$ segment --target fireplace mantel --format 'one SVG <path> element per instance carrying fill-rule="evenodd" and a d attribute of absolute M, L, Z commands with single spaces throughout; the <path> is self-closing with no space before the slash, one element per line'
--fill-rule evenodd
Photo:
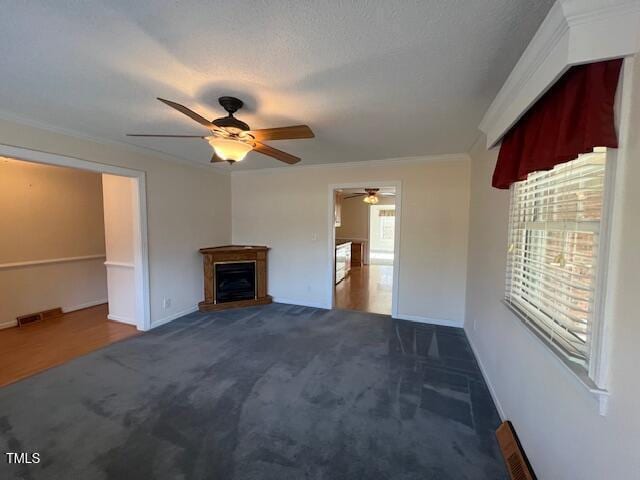
<path fill-rule="evenodd" d="M 267 304 L 272 302 L 271 296 L 267 294 L 267 255 L 269 248 L 265 246 L 254 246 L 229 245 L 223 246 L 203 248 L 198 251 L 203 255 L 204 277 L 204 301 L 199 303 L 199 311 L 213 311 L 246 306 Z M 232 263 L 255 263 L 255 293 L 254 298 L 220 302 L 217 297 L 217 287 L 219 287 L 216 276 L 216 264 L 229 264 Z"/>

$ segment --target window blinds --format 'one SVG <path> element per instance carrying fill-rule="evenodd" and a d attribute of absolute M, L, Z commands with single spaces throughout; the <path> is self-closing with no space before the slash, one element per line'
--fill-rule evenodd
<path fill-rule="evenodd" d="M 530 174 L 526 180 L 513 184 L 510 210 L 509 245 L 505 300 L 520 313 L 527 322 L 571 360 L 588 368 L 592 334 L 596 277 L 604 194 L 606 153 L 602 148 L 581 156 L 577 159 L 557 166 L 551 170 Z"/>

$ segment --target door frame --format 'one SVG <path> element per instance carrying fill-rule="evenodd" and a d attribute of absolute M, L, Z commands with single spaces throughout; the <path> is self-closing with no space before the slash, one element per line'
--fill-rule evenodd
<path fill-rule="evenodd" d="M 136 326 L 138 330 L 145 331 L 151 329 L 150 312 L 148 243 L 147 209 L 146 204 L 146 173 L 142 171 L 89 161 L 74 157 L 8 145 L 0 143 L 0 156 L 3 156 L 29 162 L 80 169 L 95 172 L 122 176 L 134 179 L 134 184 L 137 191 L 134 213 L 134 253 L 136 313 Z"/>
<path fill-rule="evenodd" d="M 391 316 L 397 319 L 399 306 L 398 302 L 400 263 L 401 248 L 400 250 L 401 236 L 402 210 L 402 183 L 399 179 L 392 181 L 364 181 L 334 184 L 328 185 L 328 253 L 329 263 L 327 276 L 330 287 L 329 292 L 328 304 L 331 309 L 335 309 L 335 232 L 334 219 L 335 197 L 334 192 L 339 189 L 360 188 L 375 188 L 394 187 L 396 192 L 395 201 L 395 208 L 396 212 L 394 234 L 394 249 L 393 272 Z"/>

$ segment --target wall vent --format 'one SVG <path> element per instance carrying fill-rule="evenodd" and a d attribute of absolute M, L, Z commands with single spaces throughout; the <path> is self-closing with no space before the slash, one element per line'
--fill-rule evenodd
<path fill-rule="evenodd" d="M 528 461 L 520 443 L 517 438 L 511 422 L 505 420 L 496 431 L 496 436 L 510 476 L 511 480 L 536 480 L 536 477 Z"/>
<path fill-rule="evenodd" d="M 26 324 L 32 323 L 38 321 L 56 318 L 62 316 L 63 312 L 61 308 L 57 306 L 57 308 L 47 310 L 17 317 L 17 321 L 19 328 Z"/>

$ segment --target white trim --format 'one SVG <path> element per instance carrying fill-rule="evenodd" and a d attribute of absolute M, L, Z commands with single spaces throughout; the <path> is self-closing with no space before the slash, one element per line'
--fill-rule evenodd
<path fill-rule="evenodd" d="M 8 321 L 0 323 L 0 330 L 6 329 L 7 328 L 11 328 L 17 326 L 17 320 L 11 320 L 13 321 Z"/>
<path fill-rule="evenodd" d="M 392 291 L 392 299 L 391 316 L 396 317 L 398 313 L 398 303 L 400 258 L 401 252 L 400 248 L 401 240 L 402 208 L 402 182 L 399 180 L 391 180 L 389 181 L 367 181 L 336 184 L 330 184 L 328 187 L 328 214 L 327 218 L 328 232 L 328 240 L 329 262 L 327 273 L 328 279 L 330 286 L 327 302 L 331 309 L 335 307 L 335 229 L 334 215 L 335 190 L 339 189 L 362 188 L 363 186 L 375 188 L 395 187 L 395 202 L 394 202 L 396 214 L 395 219 L 394 246 L 393 272 Z"/>
<path fill-rule="evenodd" d="M 144 331 L 149 329 L 151 325 L 150 316 L 148 239 L 146 196 L 146 173 L 142 171 L 84 160 L 79 158 L 8 145 L 0 144 L 0 155 L 21 160 L 45 164 L 63 166 L 96 172 L 129 177 L 136 180 L 135 185 L 137 190 L 136 215 L 134 219 L 134 235 L 136 247 L 135 251 L 136 289 L 136 325 L 138 329 Z"/>
<path fill-rule="evenodd" d="M 105 258 L 105 253 L 101 254 L 96 254 L 83 256 L 67 257 L 38 260 L 7 263 L 0 264 L 0 270 L 7 269 L 20 268 L 34 266 L 53 264 L 74 262 L 92 260 Z"/>
<path fill-rule="evenodd" d="M 571 5 L 561 2 L 555 3 L 485 114 L 478 127 L 486 134 L 488 148 L 495 146 L 506 132 L 527 110 L 570 66 L 632 55 L 640 49 L 640 0 L 619 0 L 604 7 L 590 5 L 586 2 L 575 2 Z"/>
<path fill-rule="evenodd" d="M 151 329 L 153 329 L 160 326 L 170 322 L 174 320 L 184 316 L 198 311 L 198 305 L 186 309 L 155 321 L 151 325 Z"/>
<path fill-rule="evenodd" d="M 609 177 L 605 192 L 606 196 L 605 203 L 607 210 L 604 214 L 607 222 L 607 248 L 606 257 L 602 257 L 606 263 L 602 262 L 603 278 L 599 279 L 598 286 L 602 295 L 597 333 L 598 345 L 594 345 L 593 353 L 597 360 L 597 366 L 590 374 L 600 388 L 609 388 L 610 357 L 613 350 L 613 336 L 612 332 L 616 321 L 616 302 L 606 300 L 614 299 L 619 288 L 618 284 L 620 263 L 620 257 L 614 254 L 618 251 L 623 235 L 624 216 L 628 214 L 624 210 L 624 200 L 625 190 L 624 183 L 626 176 L 627 163 L 637 158 L 630 158 L 626 147 L 629 143 L 629 136 L 636 133 L 630 131 L 633 87 L 634 58 L 625 58 L 618 91 L 618 123 L 619 149 L 608 150 L 607 161 L 611 160 L 611 165 L 614 169 L 614 174 Z"/>
<path fill-rule="evenodd" d="M 105 261 L 104 264 L 107 267 L 123 268 L 127 268 L 131 269 L 135 268 L 135 264 L 133 263 L 123 262 L 109 261 Z"/>
<path fill-rule="evenodd" d="M 135 178 L 144 175 L 144 171 L 131 169 L 122 167 L 85 160 L 80 158 L 42 151 L 4 144 L 0 144 L 0 156 L 3 156 L 20 160 L 44 164 L 61 166 L 91 171 L 99 173 L 104 173 Z"/>
<path fill-rule="evenodd" d="M 328 163 L 304 165 L 296 164 L 294 169 L 297 171 L 303 169 L 349 168 L 362 167 L 390 166 L 388 164 L 404 165 L 419 164 L 433 162 L 448 161 L 446 162 L 463 160 L 468 161 L 470 158 L 468 153 L 458 153 L 454 154 L 428 155 L 422 155 L 381 159 L 345 162 Z M 282 173 L 291 172 L 292 167 L 289 165 L 255 169 L 237 170 L 232 172 L 231 175 L 243 175 L 261 173 L 269 174 L 274 173 Z M 363 184 L 356 184 L 356 188 L 361 187 Z"/>
<path fill-rule="evenodd" d="M 125 323 L 131 325 L 136 325 L 136 320 L 133 318 L 112 314 L 111 313 L 107 315 L 107 319 L 123 323 Z"/>
<path fill-rule="evenodd" d="M 450 327 L 459 328 L 463 328 L 463 324 L 462 322 L 446 319 L 441 319 L 429 317 L 420 316 L 416 315 L 398 314 L 399 315 L 392 315 L 393 318 L 397 319 L 410 321 L 418 323 L 427 324 Z"/>
<path fill-rule="evenodd" d="M 613 210 L 613 201 L 615 197 L 616 169 L 616 161 L 617 153 L 611 149 L 607 149 L 605 171 L 604 190 L 599 237 L 594 287 L 595 293 L 594 297 L 591 330 L 591 339 L 589 352 L 588 375 L 600 387 L 606 389 L 607 383 L 607 353 L 603 347 L 606 343 L 605 336 L 607 322 L 604 315 L 607 293 L 608 276 L 610 260 L 611 218 Z"/>
<path fill-rule="evenodd" d="M 299 301 L 285 298 L 281 297 L 274 297 L 273 300 L 274 303 L 284 304 L 307 307 L 322 309 L 327 310 L 332 308 L 329 305 L 316 302 Z"/>
<path fill-rule="evenodd" d="M 104 298 L 71 306 L 62 307 L 63 313 L 70 313 L 75 311 L 84 309 L 104 304 L 108 303 L 108 299 Z"/>
<path fill-rule="evenodd" d="M 64 128 L 29 119 L 5 110 L 0 110 L 0 119 L 9 122 L 74 138 L 85 141 L 93 142 L 102 145 L 118 147 L 128 151 L 147 156 L 152 155 L 172 163 L 177 163 L 181 165 L 204 169 L 222 175 L 229 175 L 230 171 L 221 169 L 216 167 L 212 168 L 211 163 L 202 163 L 167 153 L 147 146 L 143 146 L 131 143 L 124 140 L 118 141 L 94 136 L 83 133 L 76 130 Z"/>
<path fill-rule="evenodd" d="M 472 340 L 472 336 L 468 334 L 465 328 L 465 334 L 475 358 L 478 365 L 481 373 L 488 388 L 499 415 L 503 422 L 507 417 L 503 408 L 500 402 L 494 386 L 489 377 L 486 369 Z"/>

